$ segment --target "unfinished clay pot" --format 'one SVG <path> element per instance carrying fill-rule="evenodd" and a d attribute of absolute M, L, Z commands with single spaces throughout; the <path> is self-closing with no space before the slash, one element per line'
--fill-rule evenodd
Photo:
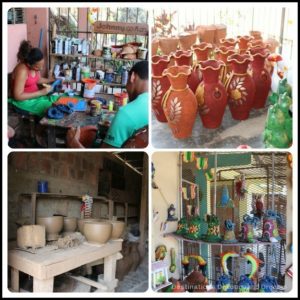
<path fill-rule="evenodd" d="M 83 234 L 84 223 L 89 222 L 94 222 L 101 221 L 101 219 L 97 218 L 90 218 L 86 219 L 78 219 L 77 222 L 78 227 L 79 231 Z"/>
<path fill-rule="evenodd" d="M 64 232 L 75 232 L 75 231 L 77 227 L 77 218 L 75 217 L 64 217 L 64 224 L 63 228 Z"/>
<path fill-rule="evenodd" d="M 46 237 L 47 241 L 56 240 L 59 238 L 59 233 L 62 231 L 64 223 L 64 217 L 62 216 L 52 216 L 48 217 L 38 217 L 37 220 L 37 224 L 40 225 L 45 226 L 46 230 Z"/>
<path fill-rule="evenodd" d="M 121 237 L 124 231 L 125 227 L 125 222 L 120 221 L 116 221 L 110 220 L 108 222 L 113 226 L 112 230 L 111 239 L 117 239 Z"/>
<path fill-rule="evenodd" d="M 46 233 L 45 226 L 39 225 L 25 225 L 17 229 L 17 246 L 22 249 L 33 248 L 33 249 L 43 247 L 46 245 Z"/>
<path fill-rule="evenodd" d="M 238 40 L 234 38 L 221 38 L 220 41 L 220 46 L 230 47 L 234 47 L 235 49 L 235 47 L 238 42 Z"/>
<path fill-rule="evenodd" d="M 92 125 L 88 125 L 80 128 L 80 133 L 79 142 L 86 148 L 91 148 L 96 137 L 98 129 L 97 130 L 97 126 Z"/>
<path fill-rule="evenodd" d="M 218 61 L 219 60 L 223 61 L 225 65 L 223 69 L 222 67 L 221 74 L 221 81 L 224 85 L 231 71 L 231 67 L 228 61 L 228 57 L 231 55 L 235 54 L 235 50 L 234 47 L 231 47 L 219 46 L 219 48 L 216 48 L 215 51 Z"/>
<path fill-rule="evenodd" d="M 168 55 L 172 52 L 176 51 L 177 50 L 178 42 L 178 38 L 176 37 L 163 37 L 159 39 L 159 46 L 163 54 Z"/>
<path fill-rule="evenodd" d="M 179 45 L 181 50 L 190 50 L 192 45 L 196 43 L 197 37 L 197 32 L 189 32 L 191 33 L 186 32 L 179 35 Z"/>
<path fill-rule="evenodd" d="M 237 36 L 238 40 L 239 52 L 240 54 L 244 54 L 248 49 L 248 43 L 253 40 L 253 37 L 251 36 L 245 35 L 243 36 Z"/>
<path fill-rule="evenodd" d="M 106 243 L 111 237 L 113 227 L 111 223 L 107 222 L 84 222 L 83 231 L 84 235 L 89 243 L 102 244 Z"/>

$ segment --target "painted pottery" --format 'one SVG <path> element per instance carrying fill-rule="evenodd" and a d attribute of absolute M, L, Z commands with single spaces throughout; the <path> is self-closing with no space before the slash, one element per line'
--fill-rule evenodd
<path fill-rule="evenodd" d="M 224 85 L 232 69 L 228 61 L 228 57 L 231 55 L 235 54 L 236 52 L 233 46 L 228 47 L 224 46 L 220 46 L 220 47 L 215 49 L 216 56 L 217 60 L 220 60 L 224 62 L 225 66 L 221 71 L 221 81 Z"/>
<path fill-rule="evenodd" d="M 196 43 L 197 37 L 197 32 L 189 32 L 191 33 L 186 32 L 179 35 L 179 45 L 181 50 L 190 50 L 192 45 Z"/>
<path fill-rule="evenodd" d="M 208 224 L 207 234 L 202 238 L 206 241 L 211 242 L 219 242 L 221 241 L 220 232 L 220 225 L 219 220 L 217 216 L 212 214 L 213 215 L 207 215 L 207 226 Z"/>
<path fill-rule="evenodd" d="M 185 217 L 181 218 L 178 222 L 177 227 L 176 234 L 180 235 L 184 235 L 187 234 L 188 230 L 188 226 L 187 219 Z"/>
<path fill-rule="evenodd" d="M 226 87 L 228 95 L 228 102 L 231 113 L 233 119 L 238 120 L 244 120 L 248 118 L 250 111 L 253 106 L 254 101 L 255 87 L 254 81 L 251 75 L 247 71 L 249 63 L 253 60 L 251 56 L 247 54 L 235 54 L 228 57 L 228 61 L 231 65 L 232 70 L 226 83 Z"/>
<path fill-rule="evenodd" d="M 244 54 L 247 51 L 248 47 L 248 43 L 253 40 L 253 37 L 251 36 L 246 35 L 242 36 L 237 36 L 238 41 L 239 51 L 240 54 Z"/>
<path fill-rule="evenodd" d="M 191 135 L 195 120 L 197 112 L 197 102 L 196 98 L 194 94 L 187 84 L 188 76 L 192 73 L 192 68 L 188 66 L 173 66 L 163 71 L 163 76 L 167 76 L 171 84 L 170 89 L 165 93 L 164 98 L 162 102 L 163 109 L 174 137 L 180 139 L 189 137 Z"/>
<path fill-rule="evenodd" d="M 33 249 L 43 247 L 46 245 L 46 235 L 45 226 L 39 225 L 25 225 L 17 229 L 17 246 L 22 249 L 33 248 Z"/>
<path fill-rule="evenodd" d="M 185 65 L 193 67 L 193 59 L 192 61 L 193 52 L 189 50 L 185 51 L 181 50 L 178 50 L 174 53 L 172 53 L 172 57 L 173 57 L 177 66 L 181 66 Z M 200 74 L 199 69 L 197 65 L 195 65 L 195 66 L 192 70 L 191 74 L 188 78 L 188 85 L 191 90 L 192 90 L 194 94 L 201 80 L 200 79 Z"/>
<path fill-rule="evenodd" d="M 216 287 L 218 292 L 234 292 L 234 291 L 229 275 L 225 274 L 222 274 L 218 279 L 216 282 Z"/>
<path fill-rule="evenodd" d="M 251 217 L 251 216 L 247 214 L 243 216 L 243 221 L 241 224 L 241 240 L 242 242 L 246 242 L 253 243 L 254 241 L 254 227 L 256 227 L 257 223 L 260 220 L 256 217 Z"/>
<path fill-rule="evenodd" d="M 53 240 L 57 240 L 59 237 L 59 233 L 62 231 L 63 227 L 63 216 L 52 216 L 48 217 L 38 217 L 37 220 L 37 224 L 40 225 L 45 226 L 46 230 L 46 239 L 49 241 Z"/>
<path fill-rule="evenodd" d="M 83 228 L 84 235 L 89 243 L 101 244 L 105 243 L 111 238 L 113 225 L 111 223 L 107 222 L 85 222 Z"/>
<path fill-rule="evenodd" d="M 227 94 L 224 86 L 219 78 L 220 76 L 221 68 L 225 66 L 224 62 L 215 60 L 208 60 L 199 63 L 200 69 L 203 75 L 203 81 L 199 85 L 196 91 L 196 96 L 200 113 L 200 116 L 204 127 L 213 129 L 217 128 L 221 125 L 227 102 Z"/>
<path fill-rule="evenodd" d="M 77 223 L 79 231 L 83 234 L 84 223 L 89 222 L 94 222 L 101 221 L 101 219 L 95 218 L 88 218 L 86 219 L 78 219 Z"/>
<path fill-rule="evenodd" d="M 270 54 L 269 50 L 262 48 L 250 48 L 250 53 L 254 59 L 251 63 L 252 73 L 252 77 L 254 81 L 255 87 L 254 101 L 253 106 L 256 110 L 264 107 L 270 91 L 271 87 L 271 77 L 269 71 L 265 67 L 265 61 L 269 54 Z"/>
<path fill-rule="evenodd" d="M 176 51 L 178 46 L 178 38 L 176 37 L 161 37 L 159 40 L 159 46 L 161 50 L 164 55 L 168 55 L 172 52 Z"/>
<path fill-rule="evenodd" d="M 188 238 L 195 240 L 199 240 L 201 237 L 201 221 L 199 217 L 192 217 L 188 223 L 188 230 L 185 236 Z"/>
<path fill-rule="evenodd" d="M 63 228 L 64 232 L 75 232 L 75 231 L 77 227 L 77 218 L 75 217 L 64 217 L 64 224 Z"/>
<path fill-rule="evenodd" d="M 267 210 L 263 218 L 262 236 L 261 240 L 269 242 L 280 241 L 281 239 L 280 235 L 279 237 L 278 227 L 278 223 L 281 224 L 282 220 L 280 215 L 274 211 L 270 210 Z"/>
<path fill-rule="evenodd" d="M 152 56 L 156 55 L 158 50 L 159 44 L 159 40 L 157 39 L 153 39 L 151 43 L 151 52 Z"/>
<path fill-rule="evenodd" d="M 220 41 L 220 46 L 223 46 L 229 48 L 227 47 L 231 47 L 235 48 L 235 47 L 238 42 L 238 40 L 234 38 L 221 38 Z"/>
<path fill-rule="evenodd" d="M 170 61 L 169 56 L 165 55 L 161 56 L 155 55 L 152 58 L 152 109 L 156 117 L 159 122 L 167 122 L 167 119 L 164 113 L 162 106 L 162 101 L 163 97 L 166 92 L 170 87 L 170 83 L 167 77 L 162 76 L 163 71 L 167 68 Z"/>
<path fill-rule="evenodd" d="M 225 232 L 223 240 L 223 243 L 236 243 L 237 241 L 236 237 L 235 239 L 235 234 L 234 230 L 235 228 L 235 224 L 229 219 L 227 220 L 225 220 Z"/>

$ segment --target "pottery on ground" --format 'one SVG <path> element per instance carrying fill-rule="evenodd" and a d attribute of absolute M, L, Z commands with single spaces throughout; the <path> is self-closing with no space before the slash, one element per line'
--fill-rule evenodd
<path fill-rule="evenodd" d="M 84 223 L 89 222 L 96 222 L 101 220 L 98 218 L 88 218 L 86 219 L 78 219 L 77 222 L 78 227 L 79 231 L 83 234 Z"/>
<path fill-rule="evenodd" d="M 228 62 L 231 64 L 232 70 L 226 83 L 226 85 L 228 96 L 228 102 L 229 106 L 233 119 L 238 120 L 244 120 L 248 118 L 250 111 L 253 106 L 255 89 L 255 85 L 251 75 L 248 72 L 248 65 L 254 59 L 248 54 L 234 54 L 228 57 Z"/>
<path fill-rule="evenodd" d="M 39 225 L 25 225 L 17 229 L 17 246 L 22 249 L 33 248 L 33 249 L 43 247 L 46 245 L 46 233 L 45 226 Z"/>
<path fill-rule="evenodd" d="M 237 36 L 238 41 L 239 51 L 240 54 L 244 54 L 248 49 L 248 43 L 253 40 L 253 37 L 251 36 L 245 35 L 243 36 Z"/>
<path fill-rule="evenodd" d="M 64 224 L 63 228 L 64 232 L 75 232 L 77 227 L 77 218 L 75 217 L 64 217 Z"/>
<path fill-rule="evenodd" d="M 162 100 L 166 91 L 170 88 L 170 83 L 167 77 L 162 76 L 163 71 L 167 68 L 170 61 L 170 57 L 166 55 L 160 56 L 155 54 L 152 58 L 152 102 L 152 111 L 154 112 L 156 119 L 160 122 L 167 122 L 167 120 L 162 107 Z"/>
<path fill-rule="evenodd" d="M 161 37 L 159 40 L 159 46 L 163 54 L 168 55 L 172 52 L 177 50 L 178 44 L 178 38 L 176 37 Z"/>
<path fill-rule="evenodd" d="M 224 85 L 231 71 L 231 67 L 228 61 L 228 57 L 236 53 L 236 52 L 233 46 L 227 47 L 223 46 L 219 46 L 219 48 L 216 48 L 215 51 L 217 59 L 223 61 L 225 65 L 225 67 L 221 69 L 221 81 Z"/>
<path fill-rule="evenodd" d="M 217 128 L 221 125 L 223 117 L 227 103 L 227 94 L 224 86 L 220 80 L 220 75 L 221 69 L 225 66 L 224 62 L 215 60 L 208 60 L 199 63 L 201 71 L 203 75 L 203 81 L 199 85 L 196 91 L 196 96 L 201 119 L 204 127 L 212 129 Z"/>
<path fill-rule="evenodd" d="M 197 32 L 186 32 L 179 35 L 179 43 L 180 49 L 185 50 L 190 50 L 192 45 L 196 43 L 197 37 Z"/>
<path fill-rule="evenodd" d="M 57 240 L 59 236 L 59 233 L 62 231 L 64 222 L 64 217 L 62 216 L 51 216 L 49 217 L 38 217 L 37 220 L 37 224 L 40 225 L 45 226 L 46 230 L 47 239 L 48 241 L 53 240 Z"/>
<path fill-rule="evenodd" d="M 166 93 L 162 102 L 163 109 L 167 118 L 169 127 L 171 128 L 174 137 L 181 139 L 189 137 L 191 135 L 195 120 L 197 112 L 197 102 L 194 94 L 187 84 L 188 76 L 190 76 L 192 69 L 190 66 L 173 66 L 163 71 L 163 76 L 167 76 L 170 82 L 171 86 L 169 90 Z"/>
<path fill-rule="evenodd" d="M 111 238 L 113 225 L 111 223 L 107 222 L 84 222 L 83 231 L 84 235 L 89 243 L 102 244 L 106 243 L 110 238 Z"/>
<path fill-rule="evenodd" d="M 220 41 L 220 46 L 230 47 L 234 47 L 235 49 L 235 47 L 238 42 L 238 40 L 234 38 L 221 38 Z"/>

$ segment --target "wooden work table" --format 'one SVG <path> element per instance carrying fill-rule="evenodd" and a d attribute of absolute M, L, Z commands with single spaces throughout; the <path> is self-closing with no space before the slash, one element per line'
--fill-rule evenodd
<path fill-rule="evenodd" d="M 32 276 L 33 278 L 33 292 L 53 292 L 54 281 L 54 277 L 84 265 L 103 259 L 104 267 L 104 278 L 96 283 L 98 288 L 104 292 L 113 292 L 116 286 L 118 281 L 115 277 L 116 269 L 116 261 L 123 256 L 118 252 L 122 250 L 122 239 L 117 240 L 112 240 L 102 245 L 94 245 L 85 243 L 75 248 L 61 249 L 51 251 L 44 253 L 34 254 L 20 250 L 8 250 L 8 264 L 11 268 L 12 289 L 17 292 L 19 292 L 19 271 L 23 272 Z"/>

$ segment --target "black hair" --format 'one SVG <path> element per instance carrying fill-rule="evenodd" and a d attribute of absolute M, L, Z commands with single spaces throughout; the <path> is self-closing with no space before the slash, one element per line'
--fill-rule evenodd
<path fill-rule="evenodd" d="M 148 80 L 148 61 L 141 61 L 139 62 L 138 62 L 133 66 L 129 72 L 129 78 L 133 72 L 137 74 L 142 80 Z"/>
<path fill-rule="evenodd" d="M 25 40 L 23 40 L 20 45 L 19 50 L 17 54 L 18 61 L 26 63 L 30 65 L 31 66 L 38 62 L 42 60 L 44 56 L 43 55 L 42 51 L 38 48 L 33 48 L 30 42 Z"/>

